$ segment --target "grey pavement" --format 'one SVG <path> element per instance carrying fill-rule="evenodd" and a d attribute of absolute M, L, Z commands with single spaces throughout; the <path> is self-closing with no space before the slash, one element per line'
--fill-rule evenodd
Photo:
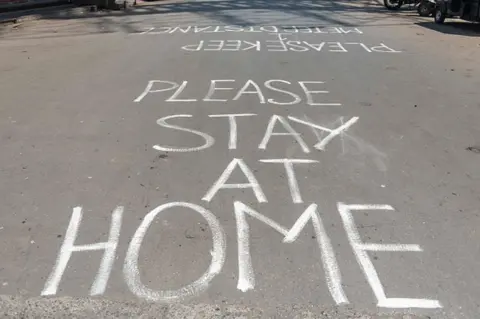
<path fill-rule="evenodd" d="M 376 2 L 346 1 L 199 0 L 145 3 L 123 12 L 52 11 L 36 19 L 0 28 L 0 296 L 0 314 L 7 318 L 391 318 L 478 318 L 480 293 L 479 225 L 480 190 L 480 34 L 477 26 L 456 22 L 440 27 L 410 11 L 389 12 Z"/>

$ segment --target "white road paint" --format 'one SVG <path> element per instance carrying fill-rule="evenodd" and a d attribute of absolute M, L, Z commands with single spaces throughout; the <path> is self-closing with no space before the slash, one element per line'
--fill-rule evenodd
<path fill-rule="evenodd" d="M 124 209 L 121 205 L 113 211 L 109 234 L 108 241 L 99 243 L 83 245 L 74 245 L 82 218 L 82 207 L 74 207 L 72 215 L 67 230 L 54 267 L 46 282 L 43 290 L 41 296 L 54 295 L 57 293 L 58 286 L 73 252 L 82 252 L 104 250 L 104 252 L 100 266 L 94 281 L 89 292 L 91 296 L 102 295 L 105 291 L 115 258 L 115 254 L 120 234 L 122 216 Z"/>
<path fill-rule="evenodd" d="M 303 203 L 300 191 L 293 167 L 293 164 L 306 164 L 319 162 L 315 160 L 303 159 L 293 159 L 285 158 L 283 159 L 263 159 L 259 162 L 268 163 L 280 163 L 284 164 L 288 181 L 290 191 L 293 203 Z"/>
<path fill-rule="evenodd" d="M 199 51 L 203 48 L 204 42 L 202 39 L 198 44 L 195 44 L 185 45 L 181 47 L 183 50 L 190 51 Z"/>
<path fill-rule="evenodd" d="M 273 34 L 277 36 L 277 40 L 266 40 L 266 45 L 267 51 L 272 52 L 283 52 L 288 51 L 288 49 L 285 42 L 286 39 L 281 36 L 285 33 L 280 33 L 278 34 Z"/>
<path fill-rule="evenodd" d="M 328 94 L 329 92 L 330 91 L 322 90 L 311 90 L 307 88 L 307 84 L 323 84 L 326 82 L 316 81 L 299 81 L 299 84 L 304 91 L 307 98 L 307 104 L 313 106 L 341 106 L 341 104 L 339 103 L 316 103 L 314 102 L 312 94 Z"/>
<path fill-rule="evenodd" d="M 157 120 L 157 124 L 166 128 L 190 133 L 201 137 L 205 141 L 202 145 L 194 147 L 183 147 L 163 145 L 153 145 L 154 150 L 168 152 L 192 152 L 206 149 L 214 145 L 215 141 L 214 137 L 206 133 L 177 125 L 167 123 L 167 120 L 178 118 L 192 118 L 191 114 L 176 114 L 163 117 Z M 342 119 L 340 126 L 334 129 L 327 128 L 309 121 L 300 119 L 292 116 L 288 116 L 289 120 L 308 126 L 312 129 L 319 142 L 314 145 L 315 148 L 324 151 L 329 143 L 338 135 L 342 140 L 342 144 L 343 152 L 345 152 L 344 140 L 343 139 L 345 133 L 352 125 L 358 121 L 359 117 L 353 117 L 344 124 Z M 265 150 L 272 136 L 290 136 L 294 138 L 295 142 L 299 144 L 304 153 L 310 153 L 310 149 L 302 137 L 289 123 L 284 117 L 273 114 L 267 125 L 265 133 L 258 146 L 259 149 Z M 238 135 L 238 128 L 237 117 L 250 117 L 258 115 L 253 113 L 233 113 L 229 114 L 215 114 L 207 115 L 211 118 L 228 118 L 229 122 L 229 136 L 228 149 L 232 150 L 237 149 Z M 286 132 L 273 132 L 278 121 L 283 127 Z M 321 138 L 316 130 L 328 133 L 328 135 Z"/>
<path fill-rule="evenodd" d="M 137 296 L 146 300 L 170 303 L 181 301 L 188 297 L 198 295 L 207 289 L 211 281 L 221 270 L 225 261 L 226 251 L 226 243 L 224 230 L 215 216 L 205 208 L 188 202 L 172 202 L 157 207 L 146 215 L 130 241 L 124 263 L 124 278 L 130 290 Z M 165 210 L 176 207 L 191 209 L 204 217 L 211 229 L 213 242 L 212 259 L 210 266 L 202 276 L 190 284 L 176 290 L 154 290 L 145 286 L 141 281 L 138 265 L 139 253 L 146 232 L 157 215 Z M 349 302 L 342 288 L 342 278 L 331 242 L 318 211 L 318 204 L 311 203 L 295 222 L 289 230 L 273 220 L 239 201 L 234 201 L 234 212 L 236 221 L 238 245 L 238 277 L 237 288 L 244 292 L 255 288 L 255 278 L 250 251 L 250 234 L 246 214 L 269 226 L 284 236 L 283 243 L 293 243 L 307 224 L 311 220 L 319 247 L 326 280 L 329 291 L 336 304 L 348 304 Z M 352 215 L 352 211 L 395 210 L 389 205 L 349 205 L 339 202 L 337 206 L 350 244 L 357 260 L 377 300 L 377 306 L 387 308 L 443 308 L 439 300 L 407 298 L 387 298 L 383 287 L 372 262 L 368 255 L 368 251 L 383 252 L 423 252 L 422 248 L 415 244 L 383 244 L 362 242 L 361 238 Z M 56 263 L 41 294 L 42 296 L 55 295 L 72 253 L 79 252 L 104 250 L 104 254 L 98 271 L 90 290 L 90 296 L 102 295 L 105 291 L 115 258 L 120 232 L 124 208 L 120 205 L 113 211 L 108 240 L 109 241 L 85 245 L 74 245 L 82 218 L 82 207 L 74 208 Z M 252 172 L 241 159 L 233 159 L 222 175 L 203 199 L 209 202 L 220 188 L 252 188 L 259 202 L 266 202 L 266 198 Z M 306 159 L 262 159 L 263 163 L 283 163 L 289 179 L 289 185 L 293 200 L 296 204 L 302 202 L 297 182 L 292 165 L 318 162 Z M 238 164 L 250 183 L 246 184 L 225 184 Z"/>
<path fill-rule="evenodd" d="M 188 152 L 199 151 L 210 147 L 214 144 L 215 140 L 213 137 L 205 133 L 195 130 L 183 127 L 177 125 L 169 124 L 165 121 L 172 118 L 190 118 L 193 116 L 189 114 L 177 114 L 173 115 L 166 116 L 157 120 L 157 124 L 163 127 L 172 129 L 191 133 L 201 137 L 206 141 L 203 145 L 195 147 L 183 147 L 185 148 L 166 146 L 154 145 L 153 147 L 155 150 L 167 152 Z"/>
<path fill-rule="evenodd" d="M 257 83 L 251 80 L 248 80 L 233 99 L 233 101 L 235 101 L 239 99 L 242 95 L 247 94 L 257 94 L 257 95 L 259 99 L 259 103 L 264 104 L 265 104 L 265 98 L 262 92 L 262 91 Z M 255 89 L 253 90 L 248 90 L 251 85 Z"/>
<path fill-rule="evenodd" d="M 184 34 L 191 33 L 197 34 L 220 33 L 283 33 L 315 35 L 324 34 L 348 34 L 352 33 L 357 34 L 363 34 L 363 31 L 357 28 L 335 27 L 319 27 L 297 26 L 178 26 L 174 27 L 154 27 L 146 28 L 146 30 L 137 34 L 143 35 L 147 34 L 154 35 L 180 33 Z"/>
<path fill-rule="evenodd" d="M 236 149 L 237 147 L 237 126 L 236 117 L 256 116 L 258 114 L 246 113 L 243 113 L 239 114 L 212 114 L 208 116 L 212 118 L 228 117 L 230 130 L 229 131 L 229 141 L 228 148 L 231 149 Z"/>
<path fill-rule="evenodd" d="M 208 191 L 202 200 L 210 202 L 212 199 L 220 189 L 240 189 L 251 188 L 255 195 L 259 203 L 267 202 L 265 195 L 261 187 L 253 173 L 243 160 L 238 158 L 233 158 L 224 171 L 221 175 Z M 239 167 L 247 179 L 249 183 L 233 184 L 228 184 L 226 183 L 229 178 L 234 170 L 237 166 Z"/>
<path fill-rule="evenodd" d="M 136 103 L 140 102 L 150 93 L 157 93 L 167 91 L 178 88 L 180 86 L 178 83 L 169 81 L 153 80 L 149 81 L 146 87 L 142 93 L 133 101 Z M 169 86 L 171 87 L 153 90 L 152 91 L 153 86 L 158 83 L 163 83 L 171 85 Z"/>
<path fill-rule="evenodd" d="M 155 30 L 155 27 L 151 27 L 144 31 L 139 33 L 140 35 L 144 35 L 149 33 L 154 30 Z"/>
<path fill-rule="evenodd" d="M 344 44 L 349 45 L 359 45 L 363 48 L 368 52 L 371 53 L 372 51 L 373 50 L 369 50 L 371 49 L 363 43 L 355 42 L 347 42 Z"/>
<path fill-rule="evenodd" d="M 298 118 L 291 116 L 287 117 L 292 121 L 306 125 L 316 129 L 318 129 L 330 133 L 318 143 L 314 146 L 316 149 L 324 151 L 328 143 L 335 137 L 343 133 L 349 129 L 352 125 L 358 121 L 359 117 L 353 117 L 345 123 L 335 129 L 330 129 Z"/>
<path fill-rule="evenodd" d="M 330 48 L 329 52 L 348 52 L 348 50 L 339 42 L 329 42 L 328 45 L 329 49 Z"/>
<path fill-rule="evenodd" d="M 265 87 L 271 90 L 276 92 L 280 92 L 290 96 L 293 97 L 293 101 L 285 102 L 275 101 L 277 100 L 271 99 L 267 99 L 268 103 L 280 105 L 292 105 L 301 102 L 301 100 L 300 96 L 291 92 L 284 90 L 281 89 L 272 85 L 275 82 L 285 83 L 286 84 L 291 85 L 292 83 L 288 81 L 279 79 L 273 79 L 271 80 L 265 81 L 264 86 L 265 84 Z"/>
<path fill-rule="evenodd" d="M 273 114 L 269 122 L 264 136 L 258 147 L 260 149 L 265 150 L 272 135 L 273 136 L 292 136 L 300 146 L 304 153 L 311 153 L 307 145 L 302 138 L 300 134 L 293 129 L 293 128 L 284 117 Z M 281 123 L 287 132 L 273 132 L 274 127 L 277 122 Z"/>
<path fill-rule="evenodd" d="M 212 40 L 208 41 L 204 48 L 204 51 L 219 51 L 223 48 L 225 51 L 225 40 Z"/>
<path fill-rule="evenodd" d="M 393 49 L 389 47 L 383 43 L 382 43 L 378 46 L 371 47 L 371 50 L 374 52 L 391 53 L 400 53 L 403 51 L 398 51 Z"/>
<path fill-rule="evenodd" d="M 166 102 L 197 103 L 225 103 L 231 101 L 237 101 L 244 97 L 250 97 L 249 102 L 250 104 L 252 95 L 256 96 L 259 104 L 290 105 L 301 104 L 304 100 L 307 105 L 316 106 L 341 106 L 341 103 L 321 100 L 317 101 L 313 100 L 315 96 L 321 96 L 324 98 L 330 91 L 317 89 L 313 86 L 318 85 L 325 85 L 324 81 L 299 81 L 293 82 L 281 79 L 273 79 L 267 80 L 263 83 L 254 81 L 250 79 L 240 83 L 233 79 L 214 79 L 209 81 L 208 91 L 202 96 L 191 97 L 191 96 L 179 98 L 183 92 L 188 91 L 191 95 L 193 90 L 188 90 L 191 86 L 202 87 L 205 85 L 198 83 L 191 83 L 187 81 L 175 82 L 171 81 L 153 80 L 149 81 L 143 92 L 133 102 L 141 102 L 145 97 L 151 93 L 158 93 L 171 91 L 170 96 L 161 98 Z M 267 96 L 273 91 L 275 98 Z"/>
<path fill-rule="evenodd" d="M 191 203 L 183 202 L 173 202 L 158 206 L 146 215 L 142 222 L 137 229 L 128 247 L 123 270 L 126 282 L 129 288 L 136 296 L 150 301 L 163 302 L 173 302 L 182 300 L 187 297 L 197 295 L 201 293 L 207 289 L 211 281 L 221 270 L 225 261 L 226 247 L 225 234 L 217 218 L 208 210 L 200 206 Z M 157 215 L 163 211 L 175 207 L 181 207 L 189 209 L 201 215 L 207 222 L 212 233 L 213 249 L 211 252 L 212 260 L 210 266 L 202 276 L 192 283 L 177 290 L 165 290 L 159 291 L 153 290 L 147 287 L 142 283 L 138 267 L 138 263 L 139 253 L 143 239 L 150 225 Z"/>
<path fill-rule="evenodd" d="M 342 131 L 339 135 L 341 142 L 343 155 L 347 154 L 355 156 L 360 156 L 364 157 L 368 156 L 372 157 L 373 162 L 379 171 L 386 172 L 387 168 L 386 159 L 387 159 L 387 155 L 379 150 L 374 146 L 370 143 L 354 135 L 350 132 Z M 314 127 L 310 126 L 313 133 L 316 137 L 319 143 L 320 141 L 321 143 L 323 134 L 319 134 L 318 129 Z M 328 126 L 344 125 L 344 117 L 340 116 L 337 120 L 329 124 Z M 349 150 L 352 145 L 355 149 L 355 152 L 349 154 Z M 304 119 L 308 122 L 312 123 L 314 122 L 304 115 Z M 319 130 L 323 133 L 325 131 Z M 381 186 L 384 187 L 385 185 Z"/>
<path fill-rule="evenodd" d="M 196 99 L 177 99 L 178 97 L 183 91 L 186 87 L 188 83 L 188 81 L 183 81 L 181 85 L 179 86 L 175 92 L 170 98 L 165 101 L 170 102 L 195 102 L 198 100 Z"/>
<path fill-rule="evenodd" d="M 245 292 L 255 287 L 255 275 L 253 269 L 250 252 L 250 244 L 249 225 L 246 219 L 246 215 L 253 217 L 274 229 L 285 237 L 283 243 L 291 243 L 295 241 L 309 220 L 312 221 L 320 250 L 328 288 L 336 304 L 340 304 L 349 303 L 342 287 L 342 282 L 341 275 L 332 245 L 326 232 L 322 221 L 318 213 L 316 204 L 311 204 L 297 220 L 290 230 L 280 225 L 273 220 L 261 214 L 239 201 L 235 201 L 234 205 L 237 228 L 238 244 L 238 257 L 239 277 L 237 287 L 241 291 Z"/>
<path fill-rule="evenodd" d="M 325 53 L 334 53 L 338 54 L 345 53 L 355 53 L 353 54 L 364 53 L 374 54 L 383 53 L 401 53 L 402 51 L 395 50 L 383 43 L 379 45 L 370 45 L 360 42 L 321 41 L 315 42 L 303 40 L 303 41 L 298 40 L 298 35 L 294 41 L 287 38 L 280 37 L 287 33 L 273 33 L 279 38 L 274 40 L 264 40 L 248 41 L 239 39 L 217 40 L 201 40 L 196 43 L 185 45 L 181 47 L 182 50 L 194 52 L 204 51 L 219 52 L 242 52 L 246 51 L 265 52 L 309 52 L 311 51 Z"/>
<path fill-rule="evenodd" d="M 355 224 L 352 211 L 357 211 L 386 210 L 393 211 L 394 209 L 389 205 L 348 205 L 340 202 L 337 205 L 347 236 L 358 262 L 361 267 L 368 282 L 371 287 L 378 302 L 377 307 L 394 308 L 443 308 L 438 300 L 405 298 L 387 298 L 382 284 L 367 251 L 411 251 L 418 252 L 423 250 L 417 245 L 374 244 L 362 242 L 361 237 Z"/>
<path fill-rule="evenodd" d="M 211 83 L 208 91 L 206 95 L 203 100 L 203 101 L 208 102 L 226 102 L 229 100 L 227 99 L 212 99 L 212 97 L 215 91 L 222 91 L 220 90 L 227 91 L 235 89 L 233 88 L 217 87 L 217 83 L 226 82 L 235 82 L 235 80 L 227 79 L 221 79 L 219 80 L 211 80 Z"/>
<path fill-rule="evenodd" d="M 422 252 L 423 250 L 419 245 L 413 244 L 386 244 L 368 243 L 358 244 L 359 249 L 361 249 L 367 251 L 391 252 L 400 252 L 404 251 L 413 252 Z"/>

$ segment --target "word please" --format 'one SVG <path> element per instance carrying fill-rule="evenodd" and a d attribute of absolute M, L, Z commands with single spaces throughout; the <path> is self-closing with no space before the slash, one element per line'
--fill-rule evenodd
<path fill-rule="evenodd" d="M 217 217 L 213 213 L 201 206 L 187 202 L 171 202 L 156 207 L 145 216 L 132 237 L 128 247 L 123 265 L 123 277 L 128 287 L 137 297 L 152 301 L 168 303 L 181 301 L 185 298 L 197 295 L 207 290 L 213 278 L 221 272 L 226 259 L 226 237 L 225 232 Z M 212 234 L 213 248 L 208 253 L 211 257 L 211 262 L 208 268 L 198 279 L 187 285 L 176 290 L 155 290 L 148 287 L 142 281 L 139 269 L 139 257 L 142 244 L 150 226 L 156 218 L 160 218 L 168 209 L 181 208 L 188 212 L 201 215 L 206 221 Z M 283 244 L 294 243 L 307 224 L 311 221 L 317 242 L 328 290 L 336 304 L 350 304 L 342 284 L 342 276 L 331 241 L 321 217 L 321 208 L 315 203 L 310 204 L 290 228 L 284 227 L 272 219 L 239 201 L 234 201 L 233 208 L 236 223 L 238 254 L 238 274 L 237 289 L 244 292 L 255 288 L 255 276 L 250 248 L 250 235 L 248 218 L 267 225 L 281 235 Z M 357 211 L 394 211 L 390 205 L 379 205 L 347 204 L 339 202 L 337 206 L 347 237 L 359 265 L 377 300 L 377 306 L 387 308 L 443 308 L 438 300 L 409 298 L 388 298 L 377 272 L 368 254 L 369 251 L 382 252 L 423 252 L 422 248 L 415 244 L 384 244 L 363 242 L 361 238 L 352 214 Z M 74 209 L 54 266 L 41 293 L 42 296 L 56 295 L 62 277 L 74 252 L 104 251 L 100 266 L 90 290 L 92 296 L 104 294 L 116 257 L 116 252 L 119 240 L 124 207 L 118 206 L 113 213 L 107 242 L 79 245 L 75 245 L 83 213 L 82 207 L 75 207 Z"/>
<path fill-rule="evenodd" d="M 363 32 L 357 28 L 333 27 L 318 27 L 296 26 L 251 26 L 247 27 L 237 26 L 179 26 L 175 27 L 151 27 L 139 34 L 145 34 L 156 35 L 161 34 L 184 33 L 223 33 L 228 32 L 239 33 L 293 33 L 316 34 L 347 34 L 352 33 L 359 34 L 363 34 Z"/>
<path fill-rule="evenodd" d="M 400 53 L 401 52 L 393 49 L 382 43 L 379 45 L 372 46 L 357 42 L 327 42 L 311 43 L 307 41 L 294 41 L 283 39 L 277 40 L 256 41 L 234 40 L 202 40 L 197 43 L 183 46 L 182 49 L 188 51 L 258 51 L 265 50 L 268 52 L 306 52 L 308 51 L 341 53 L 354 52 Z"/>
<path fill-rule="evenodd" d="M 298 104 L 304 101 L 309 105 L 314 106 L 341 106 L 341 103 L 333 102 L 319 101 L 319 96 L 324 96 L 330 92 L 323 88 L 325 82 L 319 81 L 304 81 L 292 82 L 280 79 L 272 79 L 259 84 L 253 80 L 249 80 L 239 83 L 235 80 L 231 79 L 210 80 L 208 87 L 208 91 L 200 96 L 192 96 L 190 90 L 197 89 L 202 87 L 201 83 L 188 84 L 188 81 L 183 81 L 179 83 L 173 81 L 155 80 L 149 81 L 143 92 L 133 101 L 139 103 L 148 95 L 153 93 L 172 92 L 169 98 L 165 99 L 166 102 L 177 102 L 190 103 L 200 101 L 212 103 L 219 102 L 237 101 L 244 97 L 250 97 L 257 98 L 260 104 L 293 105 Z"/>

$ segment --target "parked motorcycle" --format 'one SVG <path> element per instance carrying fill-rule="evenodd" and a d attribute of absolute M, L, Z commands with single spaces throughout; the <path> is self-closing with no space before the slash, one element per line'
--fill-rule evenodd
<path fill-rule="evenodd" d="M 421 17 L 428 17 L 433 15 L 435 11 L 436 7 L 436 1 L 434 0 L 421 0 L 417 7 L 417 11 Z"/>
<path fill-rule="evenodd" d="M 384 0 L 385 7 L 389 10 L 396 10 L 400 9 L 404 5 L 408 5 L 416 7 L 419 14 L 421 16 L 427 17 L 433 14 L 435 10 L 436 5 L 435 0 Z"/>
<path fill-rule="evenodd" d="M 384 0 L 384 3 L 385 7 L 389 10 L 396 10 L 400 9 L 400 7 L 404 4 L 404 0 Z M 408 0 L 406 1 L 411 1 L 409 0 Z"/>

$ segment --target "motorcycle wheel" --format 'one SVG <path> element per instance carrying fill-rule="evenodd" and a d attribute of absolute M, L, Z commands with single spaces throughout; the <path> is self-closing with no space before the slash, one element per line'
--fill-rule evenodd
<path fill-rule="evenodd" d="M 445 20 L 446 16 L 446 11 L 443 7 L 445 6 L 440 5 L 436 7 L 434 15 L 434 19 L 435 23 L 439 24 L 443 24 Z"/>
<path fill-rule="evenodd" d="M 431 15 L 432 11 L 432 9 L 430 5 L 426 3 L 423 2 L 418 5 L 417 10 L 418 14 L 423 17 L 427 17 Z"/>
<path fill-rule="evenodd" d="M 384 0 L 384 4 L 387 9 L 390 10 L 398 10 L 403 4 L 403 0 Z"/>

